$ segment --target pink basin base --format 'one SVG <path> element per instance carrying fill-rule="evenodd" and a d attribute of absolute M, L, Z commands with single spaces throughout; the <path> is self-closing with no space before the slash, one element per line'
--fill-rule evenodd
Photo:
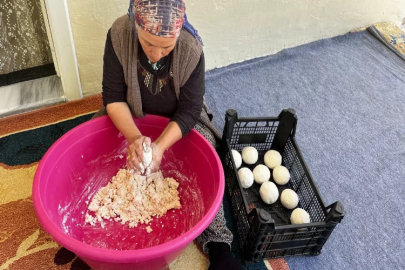
<path fill-rule="evenodd" d="M 80 258 L 84 261 L 93 269 L 102 270 L 132 270 L 137 269 L 144 270 L 159 269 L 163 269 L 169 264 L 177 258 L 186 247 L 183 248 L 176 251 L 171 251 L 170 255 L 164 257 L 160 257 L 148 260 L 144 260 L 137 262 L 124 263 L 100 261 L 92 260 L 82 257 Z"/>
<path fill-rule="evenodd" d="M 114 126 L 107 115 L 87 122 L 69 131 L 49 149 L 41 161 L 35 174 L 33 186 L 33 201 L 36 214 L 42 226 L 58 243 L 75 253 L 94 269 L 161 269 L 174 260 L 188 244 L 192 241 L 211 223 L 221 204 L 224 188 L 224 179 L 222 165 L 214 149 L 204 137 L 194 130 L 166 151 L 162 161 L 161 168 L 165 177 L 173 177 L 180 183 L 179 190 L 182 209 L 169 211 L 164 217 L 156 218 L 149 224 L 141 224 L 137 227 L 130 229 L 127 224 L 122 225 L 113 221 L 105 221 L 103 225 L 90 226 L 83 221 L 87 210 L 87 204 L 100 187 L 105 186 L 110 180 L 125 164 L 127 143 L 125 139 Z M 143 134 L 155 140 L 163 130 L 169 119 L 148 114 L 144 119 L 133 119 Z M 147 233 L 145 229 L 149 225 L 153 232 Z"/>

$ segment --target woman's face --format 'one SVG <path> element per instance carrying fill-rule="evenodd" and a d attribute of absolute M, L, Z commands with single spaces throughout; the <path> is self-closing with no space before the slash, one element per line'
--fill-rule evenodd
<path fill-rule="evenodd" d="M 150 33 L 144 30 L 137 26 L 137 32 L 140 43 L 144 52 L 151 63 L 154 63 L 158 61 L 162 58 L 167 55 L 172 51 L 175 46 L 177 38 L 170 38 L 157 36 Z"/>

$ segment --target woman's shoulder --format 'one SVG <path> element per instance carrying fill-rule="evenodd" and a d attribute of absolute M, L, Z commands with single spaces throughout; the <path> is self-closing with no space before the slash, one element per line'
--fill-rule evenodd
<path fill-rule="evenodd" d="M 194 52 L 200 55 L 202 52 L 202 45 L 200 41 L 193 35 L 191 33 L 184 29 L 182 29 L 180 34 L 178 38 L 177 46 L 181 51 Z"/>
<path fill-rule="evenodd" d="M 112 25 L 111 30 L 112 32 L 119 31 L 131 30 L 132 29 L 132 25 L 130 19 L 128 15 L 123 15 L 115 20 Z"/>
<path fill-rule="evenodd" d="M 116 54 L 119 55 L 121 50 L 126 50 L 128 47 L 124 44 L 127 44 L 133 40 L 133 29 L 131 21 L 128 15 L 123 15 L 115 20 L 113 23 L 110 31 L 111 35 L 111 41 L 114 47 Z"/>

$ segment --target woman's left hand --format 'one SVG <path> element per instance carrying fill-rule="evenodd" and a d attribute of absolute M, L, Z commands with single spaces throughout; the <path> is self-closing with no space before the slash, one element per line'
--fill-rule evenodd
<path fill-rule="evenodd" d="M 148 171 L 148 173 L 153 173 L 159 170 L 164 151 L 164 149 L 160 146 L 154 142 L 154 143 L 151 144 L 152 152 L 152 161 L 147 169 Z"/>

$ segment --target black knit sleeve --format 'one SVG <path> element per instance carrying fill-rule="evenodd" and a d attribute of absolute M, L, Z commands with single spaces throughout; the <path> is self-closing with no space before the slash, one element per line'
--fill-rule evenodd
<path fill-rule="evenodd" d="M 184 85 L 180 90 L 180 94 L 177 109 L 174 115 L 171 120 L 176 122 L 179 126 L 182 132 L 183 138 L 195 125 L 200 116 L 202 110 L 203 104 L 203 97 L 205 93 L 205 63 L 204 54 L 202 53 L 199 61 L 196 67 L 192 73 L 190 77 Z"/>
<path fill-rule="evenodd" d="M 118 59 L 113 47 L 111 39 L 111 29 L 107 32 L 107 36 L 103 60 L 103 69 L 102 92 L 103 103 L 105 107 L 108 103 L 121 102 L 126 102 L 126 97 L 127 87 L 124 76 L 123 68 L 121 64 Z"/>

